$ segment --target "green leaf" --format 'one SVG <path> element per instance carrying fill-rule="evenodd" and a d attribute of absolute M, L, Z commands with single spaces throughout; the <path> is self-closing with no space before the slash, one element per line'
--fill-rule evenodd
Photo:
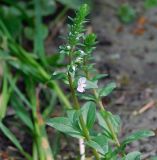
<path fill-rule="evenodd" d="M 12 76 L 11 75 L 8 79 L 10 84 L 12 88 L 14 88 L 15 93 L 16 93 L 21 100 L 29 107 L 32 109 L 33 108 L 29 101 L 28 100 L 25 96 L 19 89 L 16 85 L 15 86 L 12 80 Z"/>
<path fill-rule="evenodd" d="M 78 9 L 81 5 L 81 3 L 82 5 L 84 1 L 82 0 L 56 0 L 59 2 L 65 5 L 70 8 L 74 9 Z"/>
<path fill-rule="evenodd" d="M 17 115 L 29 129 L 32 131 L 34 130 L 34 127 L 32 121 L 30 117 L 31 117 L 28 112 L 25 108 L 23 104 L 19 102 L 21 101 L 19 100 L 14 97 L 12 102 L 13 106 L 14 109 Z"/>
<path fill-rule="evenodd" d="M 107 86 L 103 88 L 99 91 L 99 95 L 100 97 L 107 96 L 111 93 L 112 93 L 112 92 L 116 87 L 116 83 L 112 82 L 111 84 L 110 82 Z"/>
<path fill-rule="evenodd" d="M 94 44 L 95 46 L 97 36 L 93 33 L 89 33 L 91 34 L 86 35 L 84 41 L 84 45 L 89 47 L 93 47 Z"/>
<path fill-rule="evenodd" d="M 126 3 L 125 3 L 121 5 L 118 10 L 118 15 L 120 20 L 125 23 L 129 23 L 135 19 L 136 15 L 136 13 L 133 7 Z"/>
<path fill-rule="evenodd" d="M 144 138 L 148 137 L 153 136 L 155 135 L 153 131 L 145 130 L 141 131 L 143 130 L 139 131 L 138 131 L 134 133 L 133 133 L 129 136 L 126 137 L 122 143 L 124 145 L 125 145 L 134 141 Z"/>
<path fill-rule="evenodd" d="M 95 136 L 97 137 L 91 138 L 93 139 L 89 141 L 88 140 L 87 145 L 95 149 L 101 154 L 105 155 L 108 151 L 108 141 L 106 137 L 107 136 L 101 135 L 99 136 Z"/>
<path fill-rule="evenodd" d="M 72 109 L 67 111 L 67 115 L 69 119 L 71 122 L 72 123 L 74 119 L 75 115 L 75 113 L 78 111 L 76 110 Z"/>
<path fill-rule="evenodd" d="M 115 132 L 118 134 L 120 130 L 121 126 L 121 121 L 119 116 L 117 115 L 113 115 L 112 113 L 108 112 L 106 113 L 98 112 L 97 115 L 99 125 L 104 129 L 106 134 L 110 137 L 110 135 L 112 135 L 110 132 L 110 130 L 107 125 L 105 119 L 108 119 L 111 123 L 113 127 Z M 109 132 L 109 136 L 108 134 Z"/>
<path fill-rule="evenodd" d="M 78 96 L 82 99 L 89 101 L 96 101 L 96 99 L 94 95 L 86 94 L 81 94 Z"/>
<path fill-rule="evenodd" d="M 15 39 L 16 37 L 17 39 L 18 35 L 19 37 L 22 30 L 22 20 L 21 16 L 22 17 L 20 12 L 19 11 L 16 7 L 12 6 L 6 7 L 8 6 L 2 6 L 1 4 L 0 12 L 1 18 L 4 22 L 7 27 L 7 28 Z"/>
<path fill-rule="evenodd" d="M 104 78 L 108 76 L 108 74 L 98 74 L 92 79 L 94 80 L 98 80 Z"/>
<path fill-rule="evenodd" d="M 41 0 L 41 13 L 43 16 L 47 16 L 51 14 L 52 15 L 56 10 L 56 4 L 55 0 L 48 0 L 44 1 L 46 0 Z"/>
<path fill-rule="evenodd" d="M 2 93 L 0 95 L 0 120 L 1 120 L 5 117 L 8 103 L 10 95 L 8 88 L 8 81 L 7 83 L 8 72 L 5 65 L 4 66 L 3 68 L 4 70 L 3 82 L 2 89 Z M 0 67 L 2 67 L 1 65 Z"/>
<path fill-rule="evenodd" d="M 157 156 L 153 156 L 153 158 L 152 156 L 150 160 L 157 160 Z"/>
<path fill-rule="evenodd" d="M 43 111 L 42 113 L 43 119 L 47 119 L 49 116 L 50 118 L 50 116 L 53 112 L 55 108 L 55 106 L 56 106 L 58 101 L 57 100 L 57 94 L 53 91 L 51 89 L 49 94 L 48 92 L 46 88 L 45 93 L 47 96 L 45 97 L 49 98 L 49 101 L 47 105 Z M 48 93 L 48 95 L 46 94 Z"/>
<path fill-rule="evenodd" d="M 105 156 L 106 159 L 109 160 L 125 160 L 123 159 L 119 159 L 118 156 L 119 158 L 119 153 L 121 153 L 121 152 L 120 148 L 117 148 L 117 146 L 114 150 L 112 145 L 107 146 L 109 147 L 108 150 L 107 154 Z"/>
<path fill-rule="evenodd" d="M 11 131 L 0 121 L 0 129 L 9 140 L 16 146 L 19 150 L 26 158 L 26 159 L 31 160 L 32 160 L 32 159 L 29 154 L 24 151 L 21 145 L 17 139 Z"/>
<path fill-rule="evenodd" d="M 79 123 L 79 119 L 81 112 L 80 110 L 76 110 L 72 109 L 67 111 L 67 115 L 72 124 L 72 126 L 76 129 L 81 132 L 81 129 Z"/>
<path fill-rule="evenodd" d="M 126 155 L 126 156 L 124 160 L 140 160 L 141 158 L 140 159 L 141 153 L 137 151 L 133 151 L 135 152 L 132 152 Z"/>
<path fill-rule="evenodd" d="M 93 81 L 95 82 L 87 80 L 86 83 L 86 87 L 85 88 L 87 89 L 91 89 L 98 88 L 98 84 L 97 86 L 98 81 Z"/>
<path fill-rule="evenodd" d="M 51 75 L 51 79 L 54 80 L 65 79 L 66 77 L 66 73 L 64 73 L 58 72 L 60 73 L 55 72 Z"/>
<path fill-rule="evenodd" d="M 10 130 L 1 122 L 0 123 L 0 128 L 3 133 L 10 139 L 13 143 L 20 151 L 23 150 L 23 149 L 20 143 L 19 142 Z"/>
<path fill-rule="evenodd" d="M 38 55 L 43 64 L 46 65 L 47 63 L 45 55 L 44 43 L 43 30 L 42 18 L 41 11 L 42 13 L 41 6 L 41 5 L 38 0 L 34 0 L 35 10 L 35 29 L 34 44 L 34 51 L 36 54 L 37 55 Z"/>
<path fill-rule="evenodd" d="M 11 80 L 12 84 L 12 86 L 9 86 L 8 84 L 8 80 L 10 80 L 9 74 L 10 75 L 9 71 L 6 65 L 4 63 L 3 67 L 4 71 L 3 81 L 2 92 L 0 95 L 0 120 L 1 120 L 5 117 L 7 109 L 8 104 L 10 99 L 11 94 L 14 89 L 15 85 L 17 79 L 16 78 L 12 78 Z"/>
<path fill-rule="evenodd" d="M 82 138 L 82 136 L 80 132 L 74 128 L 70 120 L 68 119 L 70 118 L 62 117 L 55 117 L 57 118 L 52 118 L 48 120 L 47 121 L 47 125 L 48 125 L 56 129 L 57 129 L 57 130 L 72 136 L 73 137 L 78 138 Z"/>
<path fill-rule="evenodd" d="M 119 116 L 120 115 L 113 115 L 111 114 L 109 119 L 110 119 L 111 122 L 114 127 L 115 132 L 118 134 L 121 128 L 121 120 Z"/>
<path fill-rule="evenodd" d="M 85 103 L 83 107 L 81 108 L 81 112 L 83 116 L 85 122 L 88 129 L 92 128 L 94 124 L 96 116 L 96 108 L 95 103 L 94 103 L 90 101 L 90 102 Z"/>
<path fill-rule="evenodd" d="M 34 28 L 29 27 L 25 27 L 24 29 L 24 33 L 27 39 L 32 40 L 34 40 L 32 39 L 36 36 L 35 33 Z M 46 38 L 48 34 L 48 30 L 47 26 L 43 25 L 41 26 L 42 38 L 45 39 Z"/>
<path fill-rule="evenodd" d="M 145 0 L 144 3 L 145 8 L 150 8 L 157 7 L 157 0 Z"/>

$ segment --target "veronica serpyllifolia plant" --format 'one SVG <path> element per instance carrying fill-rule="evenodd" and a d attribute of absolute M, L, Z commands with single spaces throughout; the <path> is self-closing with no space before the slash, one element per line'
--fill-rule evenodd
<path fill-rule="evenodd" d="M 70 89 L 71 94 L 70 98 L 72 109 L 67 110 L 67 117 L 60 117 L 52 118 L 47 121 L 47 124 L 64 133 L 73 137 L 78 138 L 84 139 L 85 145 L 91 148 L 93 152 L 94 157 L 98 160 L 102 159 L 107 160 L 115 160 L 119 159 L 128 160 L 135 160 L 140 159 L 140 152 L 134 151 L 136 152 L 126 153 L 125 149 L 127 144 L 137 139 L 154 135 L 153 131 L 141 131 L 134 133 L 129 136 L 125 138 L 120 142 L 118 137 L 120 130 L 121 122 L 119 116 L 114 115 L 110 112 L 108 112 L 102 102 L 101 98 L 108 95 L 116 88 L 116 84 L 112 82 L 101 88 L 98 85 L 98 80 L 106 76 L 106 74 L 100 74 L 96 73 L 93 63 L 92 52 L 94 51 L 97 40 L 96 35 L 93 33 L 86 34 L 85 24 L 87 23 L 86 17 L 89 13 L 89 9 L 88 5 L 84 4 L 80 8 L 76 13 L 75 18 L 68 17 L 71 21 L 71 23 L 68 27 L 68 33 L 65 38 L 66 40 L 65 44 L 59 47 L 60 51 L 59 54 L 64 55 L 67 63 L 66 72 L 60 72 L 52 74 L 52 79 L 61 79 L 67 84 Z M 100 129 L 96 131 L 93 127 L 97 119 Z"/>

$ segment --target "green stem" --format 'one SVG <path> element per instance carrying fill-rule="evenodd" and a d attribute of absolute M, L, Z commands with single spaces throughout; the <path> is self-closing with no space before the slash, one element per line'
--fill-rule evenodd
<path fill-rule="evenodd" d="M 39 157 L 38 155 L 39 160 L 45 160 L 45 155 L 44 151 L 42 147 L 42 134 L 40 128 L 38 117 L 38 110 L 39 110 L 38 106 L 39 108 L 38 104 L 39 106 L 37 99 L 37 93 L 35 92 L 35 88 L 33 87 L 35 87 L 33 82 L 30 78 L 29 85 L 30 89 L 28 93 L 29 93 L 30 101 L 31 101 L 32 111 L 33 122 L 34 126 L 34 130 L 33 135 L 34 133 L 34 139 L 35 143 L 38 153 Z M 28 83 L 27 84 L 28 86 Z"/>
<path fill-rule="evenodd" d="M 76 96 L 75 91 L 73 85 L 72 78 L 69 72 L 68 73 L 68 78 L 71 91 L 72 96 L 73 98 L 75 110 L 76 108 L 78 110 L 80 108 L 78 100 Z"/>
<path fill-rule="evenodd" d="M 75 92 L 72 80 L 72 78 L 69 72 L 68 73 L 68 77 L 71 93 L 73 98 L 75 110 L 76 108 L 77 110 L 80 109 L 80 106 L 76 95 Z M 85 137 L 88 142 L 90 139 L 89 131 L 88 130 L 84 121 L 82 114 L 81 114 L 79 118 L 82 129 Z M 96 159 L 96 160 L 100 160 L 99 155 L 95 149 L 93 149 L 93 153 Z"/>
<path fill-rule="evenodd" d="M 110 131 L 111 132 L 117 146 L 120 147 L 120 143 L 115 132 L 113 127 L 112 124 L 108 118 L 109 117 L 103 116 L 104 119 Z M 101 100 L 99 97 L 97 92 L 96 89 L 93 89 L 94 94 L 98 105 L 99 106 L 101 111 L 104 112 L 106 112 L 106 110 L 105 110 Z"/>
<path fill-rule="evenodd" d="M 41 146 L 41 139 L 40 130 L 38 125 L 37 116 L 35 112 L 33 112 L 32 116 L 33 114 L 34 124 L 34 128 L 35 132 L 34 130 L 35 136 L 34 134 L 36 141 L 36 145 L 37 147 L 40 160 L 45 160 L 45 156 Z"/>
<path fill-rule="evenodd" d="M 109 117 L 103 116 L 104 119 L 110 131 L 117 146 L 120 147 L 120 143 L 115 132 L 112 124 L 108 118 Z M 96 99 L 96 102 L 99 107 L 100 107 L 100 111 L 105 112 L 106 112 L 106 111 L 103 105 L 102 101 L 99 96 L 96 90 L 97 89 L 93 89 L 93 93 Z M 90 77 L 87 69 L 86 68 L 85 66 L 85 70 L 84 71 L 87 79 L 90 79 Z M 84 65 L 86 66 L 86 59 L 84 59 Z"/>
<path fill-rule="evenodd" d="M 33 156 L 32 154 L 33 160 L 38 160 L 38 152 L 36 142 L 34 140 L 33 144 L 32 151 Z"/>

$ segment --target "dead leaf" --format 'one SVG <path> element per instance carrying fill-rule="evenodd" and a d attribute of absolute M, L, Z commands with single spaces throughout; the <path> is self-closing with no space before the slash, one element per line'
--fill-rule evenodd
<path fill-rule="evenodd" d="M 148 19 L 146 17 L 142 16 L 138 19 L 137 24 L 139 26 L 144 26 L 148 21 Z"/>
<path fill-rule="evenodd" d="M 142 27 L 143 28 L 135 28 L 132 33 L 135 35 L 143 35 L 146 31 L 146 29 Z"/>
<path fill-rule="evenodd" d="M 119 26 L 116 30 L 117 33 L 119 33 L 123 31 L 124 29 L 124 27 L 123 26 Z"/>
<path fill-rule="evenodd" d="M 135 35 L 142 35 L 146 32 L 145 25 L 148 21 L 148 19 L 146 17 L 142 16 L 137 20 L 137 23 L 135 27 L 136 28 L 134 28 L 132 33 Z"/>

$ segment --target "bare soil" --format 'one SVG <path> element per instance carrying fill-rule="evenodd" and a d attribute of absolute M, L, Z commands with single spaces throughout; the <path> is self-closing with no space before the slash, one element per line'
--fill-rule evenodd
<path fill-rule="evenodd" d="M 119 86 L 116 92 L 112 98 L 110 103 L 108 103 L 108 109 L 115 113 L 115 114 L 119 114 L 122 119 L 123 124 L 122 127 L 122 132 L 121 136 L 123 136 L 137 130 L 144 129 L 148 129 L 155 130 L 157 127 L 157 109 L 155 105 L 151 108 L 142 113 L 135 116 L 133 113 L 139 110 L 144 106 L 149 103 L 149 104 L 157 99 L 157 30 L 156 26 L 157 22 L 157 8 L 146 10 L 143 9 L 143 1 L 138 0 L 131 1 L 133 0 L 127 1 L 138 11 L 138 16 L 136 20 L 132 23 L 126 25 L 120 22 L 117 16 L 117 12 L 118 2 L 115 0 L 97 0 L 94 6 L 94 10 L 92 14 L 92 26 L 94 31 L 98 36 L 99 44 L 95 53 L 96 64 L 98 68 L 101 73 L 107 72 L 110 76 L 110 80 L 115 80 Z M 128 151 L 135 150 L 140 150 L 143 154 L 143 159 L 149 159 L 153 155 L 157 155 L 157 148 L 155 147 L 157 142 L 157 137 L 156 137 L 146 139 L 133 143 L 128 147 Z M 139 34 L 134 31 L 138 29 L 138 22 L 140 17 L 144 17 L 148 21 L 142 26 L 145 31 Z"/>

